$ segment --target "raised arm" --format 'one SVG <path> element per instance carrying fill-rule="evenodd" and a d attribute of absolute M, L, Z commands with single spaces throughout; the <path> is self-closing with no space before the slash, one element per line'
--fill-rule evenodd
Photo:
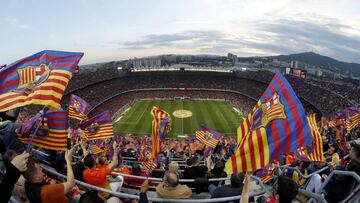
<path fill-rule="evenodd" d="M 67 180 L 64 184 L 64 194 L 67 194 L 75 184 L 75 181 L 72 166 L 72 156 L 74 152 L 78 146 L 79 145 L 75 145 L 74 147 L 69 150 L 65 152 L 65 158 L 67 166 Z"/>
<path fill-rule="evenodd" d="M 113 152 L 113 157 L 111 162 L 108 166 L 110 170 L 110 171 L 114 169 L 118 164 L 118 145 L 114 142 L 113 146 L 114 154 Z"/>

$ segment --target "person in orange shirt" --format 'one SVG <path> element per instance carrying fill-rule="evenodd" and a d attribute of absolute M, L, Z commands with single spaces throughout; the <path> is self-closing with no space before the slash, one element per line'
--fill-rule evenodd
<path fill-rule="evenodd" d="M 118 164 L 114 170 L 112 171 L 114 172 L 122 174 L 128 174 L 128 175 L 132 174 L 132 170 L 128 167 L 123 164 L 122 157 L 120 154 L 118 157 Z M 123 181 L 127 183 L 128 181 L 128 177 L 125 177 L 113 175 L 113 178 L 118 178 L 123 179 Z"/>
<path fill-rule="evenodd" d="M 119 186 L 118 188 L 119 183 L 118 182 L 114 182 L 112 183 L 113 187 L 112 188 L 106 176 L 110 175 L 112 169 L 113 170 L 118 164 L 118 147 L 116 143 L 114 142 L 113 146 L 114 152 L 113 159 L 112 157 L 112 162 L 105 167 L 96 167 L 96 163 L 94 157 L 90 156 L 85 157 L 84 162 L 85 167 L 88 168 L 83 171 L 83 180 L 87 183 L 110 190 L 117 191 L 119 190 Z M 110 195 L 107 193 L 102 192 L 101 195 L 107 199 Z"/>
<path fill-rule="evenodd" d="M 24 176 L 26 180 L 25 185 L 25 192 L 30 202 L 31 203 L 40 203 L 38 202 L 45 203 L 67 203 L 68 201 L 65 195 L 72 189 L 75 184 L 73 171 L 71 166 L 72 160 L 72 155 L 78 145 L 75 145 L 70 151 L 66 151 L 65 156 L 66 163 L 67 169 L 67 182 L 63 183 L 55 184 L 50 184 L 44 183 L 44 173 L 43 173 L 39 163 L 33 156 L 29 158 L 27 170 L 25 171 Z"/>

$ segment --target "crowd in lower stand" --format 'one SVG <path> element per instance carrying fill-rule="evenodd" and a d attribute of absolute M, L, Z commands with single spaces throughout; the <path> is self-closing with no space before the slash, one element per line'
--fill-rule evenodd
<path fill-rule="evenodd" d="M 30 153 L 26 152 L 26 148 L 17 138 L 16 133 L 17 123 L 15 123 L 18 111 L 11 110 L 0 114 L 1 119 L 0 128 L 1 168 L 0 202 L 7 202 L 10 198 L 16 202 L 84 202 L 88 203 L 97 202 L 139 202 L 144 203 L 153 198 L 188 199 L 204 199 L 204 203 L 212 198 L 231 197 L 241 195 L 240 202 L 289 202 L 294 201 L 305 202 L 312 198 L 300 189 L 313 194 L 317 194 L 325 198 L 327 202 L 338 202 L 350 197 L 352 193 L 358 193 L 360 188 L 356 179 L 343 172 L 352 172 L 359 179 L 360 171 L 360 144 L 357 139 L 360 134 L 360 129 L 356 128 L 347 134 L 348 140 L 354 140 L 348 144 L 349 150 L 341 146 L 334 131 L 324 128 L 322 132 L 323 149 L 326 157 L 326 162 L 316 162 L 302 161 L 293 154 L 286 154 L 281 158 L 272 162 L 268 169 L 264 169 L 250 173 L 239 173 L 230 175 L 225 172 L 225 161 L 235 152 L 237 141 L 234 137 L 223 137 L 210 155 L 204 154 L 204 145 L 184 139 L 165 140 L 162 145 L 161 161 L 155 169 L 149 171 L 140 157 L 147 156 L 146 151 L 151 145 L 150 138 L 146 136 L 119 135 L 96 144 L 100 149 L 96 151 L 90 147 L 96 142 L 81 140 L 74 136 L 76 129 L 69 129 L 68 141 L 70 149 L 66 152 L 45 150 L 33 148 Z M 266 192 L 256 196 L 251 195 L 250 191 L 261 191 L 261 184 L 257 184 L 258 181 L 251 180 L 250 176 L 259 177 L 261 182 L 266 183 Z M 119 192 L 135 195 L 126 197 L 119 195 Z M 238 200 L 230 200 L 224 202 L 238 202 Z M 58 175 L 66 175 L 66 180 Z M 100 187 L 107 191 L 99 191 Z M 333 176 L 334 171 L 340 171 Z"/>

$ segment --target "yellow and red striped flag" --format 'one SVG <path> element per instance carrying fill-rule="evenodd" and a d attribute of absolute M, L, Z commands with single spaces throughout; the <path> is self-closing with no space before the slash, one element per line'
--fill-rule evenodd
<path fill-rule="evenodd" d="M 93 155 L 94 154 L 95 155 L 103 152 L 103 148 L 102 150 L 99 146 L 95 145 L 90 145 L 90 149 Z"/>
<path fill-rule="evenodd" d="M 163 140 L 171 127 L 171 118 L 169 114 L 167 112 L 160 108 L 154 106 L 151 111 L 151 115 L 153 116 L 152 127 L 152 152 L 151 157 L 154 162 L 157 163 L 158 156 L 161 150 L 161 140 Z"/>
<path fill-rule="evenodd" d="M 68 83 L 72 77 L 83 54 L 81 53 L 54 51 L 46 50 L 20 60 L 10 65 L 5 67 L 0 70 L 0 111 L 6 111 L 15 108 L 31 104 L 45 105 L 52 109 L 56 109 L 60 108 L 60 102 Z"/>
<path fill-rule="evenodd" d="M 296 156 L 301 160 L 306 161 L 311 161 L 324 162 L 325 160 L 324 154 L 323 151 L 323 147 L 322 138 L 318 127 L 316 121 L 316 117 L 315 113 L 307 116 L 308 121 L 310 126 L 311 133 L 313 141 L 313 148 L 311 153 L 308 152 L 304 147 L 300 147 L 297 151 L 295 151 Z"/>
<path fill-rule="evenodd" d="M 360 126 L 360 114 L 358 113 L 354 115 L 349 118 L 346 122 L 346 124 L 347 132 L 351 132 L 350 131 L 358 126 Z"/>

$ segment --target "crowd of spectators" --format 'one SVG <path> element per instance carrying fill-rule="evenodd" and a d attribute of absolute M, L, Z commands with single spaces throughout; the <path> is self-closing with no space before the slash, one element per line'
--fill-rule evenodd
<path fill-rule="evenodd" d="M 264 71 L 253 72 L 249 71 L 230 73 L 192 72 L 184 72 L 180 71 L 170 72 L 141 72 L 137 73 L 114 69 L 109 69 L 103 70 L 99 69 L 95 72 L 82 72 L 74 77 L 70 83 L 63 101 L 64 106 L 68 100 L 70 93 L 76 94 L 88 101 L 93 105 L 98 104 L 115 94 L 130 90 L 149 88 L 201 88 L 231 90 L 240 92 L 256 100 L 261 96 L 274 74 L 270 72 Z M 296 93 L 301 99 L 304 106 L 318 110 L 325 116 L 331 115 L 339 110 L 349 106 L 353 106 L 359 103 L 359 94 L 356 87 L 345 85 L 339 85 L 329 82 L 298 78 L 287 74 L 287 78 Z"/>
<path fill-rule="evenodd" d="M 19 112 L 14 110 L 0 114 L 1 120 L 0 126 L 1 176 L 0 191 L 5 193 L 0 198 L 2 202 L 7 202 L 11 195 L 15 198 L 25 202 L 132 202 L 137 201 L 130 198 L 120 198 L 107 192 L 98 192 L 75 185 L 75 179 L 116 193 L 131 187 L 130 193 L 141 196 L 139 202 L 147 202 L 147 196 L 153 197 L 182 199 L 199 198 L 215 198 L 242 195 L 241 202 L 248 201 L 267 202 L 271 201 L 290 202 L 294 199 L 301 201 L 308 201 L 308 198 L 298 194 L 299 188 L 315 194 L 322 194 L 328 202 L 339 202 L 358 190 L 358 184 L 352 176 L 338 175 L 329 180 L 328 175 L 334 170 L 350 171 L 360 175 L 360 143 L 358 139 L 360 132 L 358 127 L 345 136 L 347 140 L 353 139 L 349 152 L 338 146 L 342 145 L 335 132 L 327 127 L 322 129 L 323 147 L 326 157 L 326 161 L 305 161 L 299 159 L 291 153 L 280 157 L 272 162 L 268 170 L 261 170 L 246 174 L 241 173 L 229 174 L 225 173 L 225 163 L 237 148 L 237 140 L 233 137 L 222 137 L 219 141 L 213 152 L 207 155 L 204 151 L 205 146 L 198 141 L 193 142 L 186 138 L 167 140 L 163 141 L 160 156 L 162 160 L 152 172 L 148 173 L 143 162 L 149 159 L 146 149 L 151 151 L 151 140 L 149 136 L 116 135 L 115 137 L 100 142 L 84 141 L 79 138 L 73 137 L 76 129 L 69 129 L 69 141 L 71 149 L 65 152 L 58 151 L 42 151 L 48 154 L 47 158 L 34 157 L 35 153 L 29 154 L 25 152 L 25 147 L 17 138 L 15 130 L 16 126 L 15 121 Z M 269 170 L 274 176 L 266 183 L 273 188 L 274 193 L 268 193 L 263 196 L 252 197 L 248 200 L 249 191 L 256 189 L 255 182 L 249 180 L 249 175 L 262 177 L 269 175 Z M 66 175 L 67 180 L 55 179 L 49 174 L 44 173 L 40 163 L 46 163 L 59 173 Z M 220 180 L 209 182 L 209 179 L 230 177 L 230 184 Z M 100 153 L 93 151 L 90 145 L 96 144 L 102 149 Z M 144 180 L 149 177 L 162 177 L 160 182 Z M 311 174 L 323 168 L 327 169 L 308 178 L 301 175 Z M 281 171 L 280 165 L 290 164 L 291 168 Z M 194 179 L 194 182 L 180 183 L 179 179 Z M 149 185 L 156 192 L 148 192 Z M 127 175 L 146 177 L 141 179 Z M 339 189 L 337 185 L 343 185 Z"/>

